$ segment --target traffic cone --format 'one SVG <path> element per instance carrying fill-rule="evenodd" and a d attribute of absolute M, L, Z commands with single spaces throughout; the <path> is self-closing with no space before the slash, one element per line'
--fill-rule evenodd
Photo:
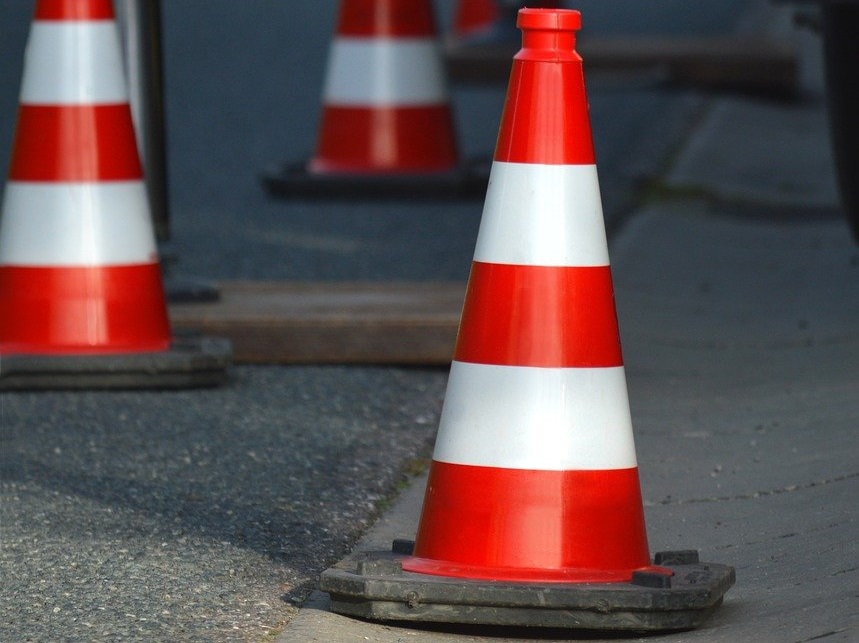
<path fill-rule="evenodd" d="M 517 24 L 523 33 L 522 50 L 515 56 L 420 521 L 413 547 L 397 543 L 399 577 L 383 600 L 405 600 L 411 590 L 419 595 L 416 620 L 625 629 L 682 629 L 696 626 L 715 606 L 733 581 L 732 567 L 698 564 L 696 551 L 661 553 L 652 565 L 649 553 L 581 57 L 575 52 L 575 37 L 581 22 L 579 11 L 522 9 Z M 349 586 L 341 569 L 323 575 L 323 588 L 332 591 L 332 609 L 362 616 L 409 619 L 408 610 L 380 607 L 375 583 Z M 374 577 L 373 563 L 365 558 L 354 577 Z M 425 609 L 427 602 L 447 609 Z M 707 586 L 706 599 L 695 592 Z"/>
<path fill-rule="evenodd" d="M 26 51 L 17 125 L 0 226 L 0 386 L 111 386 L 111 381 L 134 387 L 138 361 L 143 369 L 139 385 L 168 386 L 179 380 L 193 386 L 222 379 L 226 346 L 209 341 L 205 352 L 197 341 L 177 347 L 171 336 L 150 212 L 133 128 L 117 30 L 111 0 L 38 0 Z M 198 381 L 194 381 L 192 361 L 203 367 Z"/>
<path fill-rule="evenodd" d="M 456 8 L 451 33 L 447 39 L 444 53 L 448 75 L 453 82 L 481 84 L 507 82 L 510 57 L 515 53 L 519 38 L 516 22 L 519 9 L 526 5 L 531 8 L 560 8 L 561 0 L 532 0 L 526 3 L 521 0 L 460 0 Z"/>
<path fill-rule="evenodd" d="M 461 38 L 479 34 L 491 29 L 496 22 L 499 11 L 495 0 L 459 0 L 454 15 L 452 30 L 454 37 Z"/>
<path fill-rule="evenodd" d="M 634 571 L 650 564 L 595 160 L 580 61 L 573 45 L 580 14 L 525 12 L 518 14 L 524 37 L 523 49 L 515 58 L 467 291 L 414 556 L 403 566 L 407 571 L 517 581 L 630 581 Z M 549 65 L 544 61 L 547 50 L 554 54 Z"/>
<path fill-rule="evenodd" d="M 356 194 L 391 197 L 414 196 L 483 196 L 488 177 L 460 164 L 451 107 L 436 32 L 431 0 L 342 0 L 334 38 L 330 51 L 323 95 L 323 104 L 316 151 L 308 163 L 268 178 L 265 183 L 272 191 L 290 196 L 309 194 L 328 197 Z"/>
<path fill-rule="evenodd" d="M 471 42 L 514 42 L 518 32 L 515 27 L 518 9 L 526 4 L 533 8 L 559 8 L 560 0 L 534 0 L 526 3 L 519 0 L 459 0 L 455 9 L 452 27 L 453 38 Z"/>

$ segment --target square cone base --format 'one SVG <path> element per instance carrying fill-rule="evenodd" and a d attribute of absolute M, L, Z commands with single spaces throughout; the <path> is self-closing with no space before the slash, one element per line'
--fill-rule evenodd
<path fill-rule="evenodd" d="M 673 570 L 674 576 L 635 572 L 631 583 L 523 583 L 463 579 L 403 572 L 401 564 L 413 549 L 413 541 L 396 540 L 390 552 L 363 552 L 348 557 L 322 574 L 320 588 L 330 593 L 332 612 L 371 620 L 551 628 L 578 630 L 645 632 L 686 630 L 699 626 L 721 603 L 724 593 L 735 583 L 734 567 L 699 562 L 696 550 L 657 553 L 654 564 Z"/>
<path fill-rule="evenodd" d="M 450 200 L 483 199 L 486 193 L 491 165 L 490 160 L 476 160 L 462 164 L 451 170 L 420 173 L 371 173 L 309 172 L 305 163 L 287 165 L 264 172 L 262 178 L 263 185 L 272 196 L 296 199 L 324 199 L 331 200 L 360 198 L 370 200 L 394 200 L 418 198 L 437 201 Z"/>
<path fill-rule="evenodd" d="M 87 355 L 0 355 L 0 390 L 99 389 L 175 389 L 219 386 L 227 381 L 227 369 L 232 359 L 232 348 L 229 340 L 188 334 L 174 337 L 170 350 L 150 353 Z"/>

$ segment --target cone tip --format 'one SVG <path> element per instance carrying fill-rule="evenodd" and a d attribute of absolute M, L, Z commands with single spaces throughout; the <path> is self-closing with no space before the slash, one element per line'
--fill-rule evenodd
<path fill-rule="evenodd" d="M 519 10 L 517 21 L 517 27 L 521 29 L 529 29 L 559 31 L 577 31 L 581 29 L 581 13 L 577 10 L 555 9 L 524 8 Z"/>

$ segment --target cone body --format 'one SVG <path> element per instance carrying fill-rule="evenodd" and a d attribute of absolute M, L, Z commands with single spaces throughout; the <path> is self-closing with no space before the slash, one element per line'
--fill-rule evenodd
<path fill-rule="evenodd" d="M 442 171 L 452 169 L 458 162 L 452 117 L 430 0 L 343 0 L 328 62 L 317 151 L 308 168 L 313 172 L 368 173 L 402 173 Z"/>
<path fill-rule="evenodd" d="M 110 0 L 38 0 L 26 50 L 18 117 L 0 227 L 0 353 L 57 354 L 127 353 L 159 351 L 169 348 L 170 331 L 146 192 L 133 129 L 117 29 Z"/>
<path fill-rule="evenodd" d="M 581 60 L 573 49 L 580 18 L 576 11 L 524 10 L 518 15 L 524 46 L 514 59 L 499 135 L 413 557 L 403 565 L 407 571 L 458 577 L 518 581 L 598 582 L 629 581 L 633 570 L 650 565 L 636 460 Z"/>
<path fill-rule="evenodd" d="M 460 37 L 491 30 L 499 14 L 496 0 L 459 0 L 454 16 L 453 27 L 453 34 Z"/>

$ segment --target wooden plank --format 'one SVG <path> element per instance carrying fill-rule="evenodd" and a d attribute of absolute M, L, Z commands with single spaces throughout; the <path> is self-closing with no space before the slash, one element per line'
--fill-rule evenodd
<path fill-rule="evenodd" d="M 616 37 L 581 36 L 577 48 L 584 60 L 586 75 L 592 72 L 633 73 L 657 71 L 666 82 L 712 89 L 791 96 L 799 89 L 799 56 L 797 48 L 793 43 L 768 39 L 759 35 L 750 34 L 742 36 L 695 37 L 640 36 Z M 507 82 L 513 57 L 519 44 L 490 44 L 485 45 L 453 45 L 447 48 L 447 65 L 450 78 L 465 82 Z"/>
<path fill-rule="evenodd" d="M 308 282 L 252 282 L 228 281 L 219 283 L 220 298 L 217 302 L 172 304 L 168 307 L 173 328 L 199 330 L 210 335 L 230 338 L 233 344 L 235 361 L 249 363 L 342 363 L 443 365 L 450 363 L 465 289 L 464 283 L 414 282 L 352 282 L 330 283 Z"/>

